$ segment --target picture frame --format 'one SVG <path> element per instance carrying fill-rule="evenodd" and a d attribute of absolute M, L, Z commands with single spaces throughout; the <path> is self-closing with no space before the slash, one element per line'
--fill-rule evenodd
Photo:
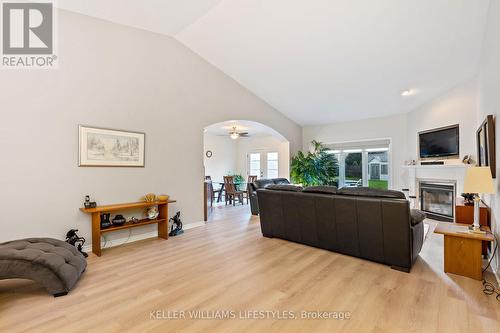
<path fill-rule="evenodd" d="M 477 158 L 478 158 L 477 165 L 480 166 L 489 166 L 491 170 L 492 176 L 494 178 L 496 178 L 496 159 L 495 136 L 495 128 L 494 119 L 493 115 L 488 115 L 476 132 Z"/>
<path fill-rule="evenodd" d="M 140 132 L 79 125 L 79 167 L 145 167 L 145 133 Z"/>

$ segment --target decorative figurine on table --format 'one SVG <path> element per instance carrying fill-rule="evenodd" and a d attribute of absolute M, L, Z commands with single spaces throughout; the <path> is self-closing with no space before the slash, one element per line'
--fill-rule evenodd
<path fill-rule="evenodd" d="M 105 229 L 110 227 L 112 224 L 110 220 L 110 213 L 102 213 L 100 216 L 100 223 L 101 229 Z"/>
<path fill-rule="evenodd" d="M 471 155 L 465 155 L 462 160 L 462 163 L 465 164 L 475 164 L 475 161 L 473 160 Z"/>
<path fill-rule="evenodd" d="M 143 199 L 146 203 L 147 202 L 155 202 L 157 199 L 155 194 L 151 193 L 147 194 L 143 197 Z"/>
<path fill-rule="evenodd" d="M 66 242 L 76 247 L 77 247 L 78 251 L 85 257 L 88 257 L 88 254 L 82 250 L 85 242 L 85 238 L 77 236 L 78 229 L 72 229 L 67 232 L 66 237 Z"/>
<path fill-rule="evenodd" d="M 170 218 L 171 219 L 168 221 L 172 221 L 171 231 L 169 234 L 169 236 L 176 236 L 181 234 L 184 233 L 184 230 L 182 230 L 183 224 L 182 226 L 182 222 L 180 218 L 180 211 L 176 213 L 174 217 Z M 175 229 L 174 227 L 175 224 Z"/>
<path fill-rule="evenodd" d="M 146 209 L 146 215 L 148 219 L 152 220 L 156 219 L 159 215 L 158 207 L 156 206 L 151 206 Z"/>
<path fill-rule="evenodd" d="M 84 206 L 86 209 L 91 208 L 95 208 L 97 206 L 96 203 L 97 202 L 91 202 L 90 200 L 90 196 L 88 195 L 85 196 Z"/>

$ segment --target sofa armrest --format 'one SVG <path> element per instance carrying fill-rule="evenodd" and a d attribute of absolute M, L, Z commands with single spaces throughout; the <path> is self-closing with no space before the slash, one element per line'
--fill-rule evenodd
<path fill-rule="evenodd" d="M 423 221 L 426 217 L 425 213 L 420 210 L 416 209 L 411 209 L 410 212 L 411 217 L 410 221 L 412 226 L 415 226 L 423 222 Z"/>

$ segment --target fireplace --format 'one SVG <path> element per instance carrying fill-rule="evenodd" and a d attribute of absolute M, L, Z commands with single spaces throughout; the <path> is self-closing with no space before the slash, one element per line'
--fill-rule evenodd
<path fill-rule="evenodd" d="M 428 217 L 444 221 L 454 222 L 455 198 L 455 185 L 450 183 L 446 184 L 442 183 L 420 182 L 419 186 L 420 190 L 420 209 L 425 212 Z"/>

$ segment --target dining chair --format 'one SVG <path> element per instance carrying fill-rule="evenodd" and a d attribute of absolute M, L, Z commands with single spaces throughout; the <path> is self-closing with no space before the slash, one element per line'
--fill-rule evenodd
<path fill-rule="evenodd" d="M 247 184 L 247 188 L 246 193 L 247 205 L 249 202 L 250 193 L 250 189 L 249 187 L 253 185 L 251 184 L 257 180 L 257 176 L 251 175 L 249 175 L 248 177 Z"/>
<path fill-rule="evenodd" d="M 242 204 L 244 204 L 243 200 L 245 191 L 241 191 L 237 190 L 235 184 L 234 180 L 234 176 L 224 176 L 225 201 L 225 205 L 229 201 L 233 203 L 233 206 L 235 206 L 235 202 L 237 197 L 241 203 Z"/>
<path fill-rule="evenodd" d="M 210 188 L 212 195 L 211 201 L 213 202 L 218 196 L 219 192 L 221 192 L 221 189 L 214 189 L 213 184 L 211 177 L 212 176 L 205 176 L 205 180 L 210 182 L 210 184 L 208 185 Z"/>

